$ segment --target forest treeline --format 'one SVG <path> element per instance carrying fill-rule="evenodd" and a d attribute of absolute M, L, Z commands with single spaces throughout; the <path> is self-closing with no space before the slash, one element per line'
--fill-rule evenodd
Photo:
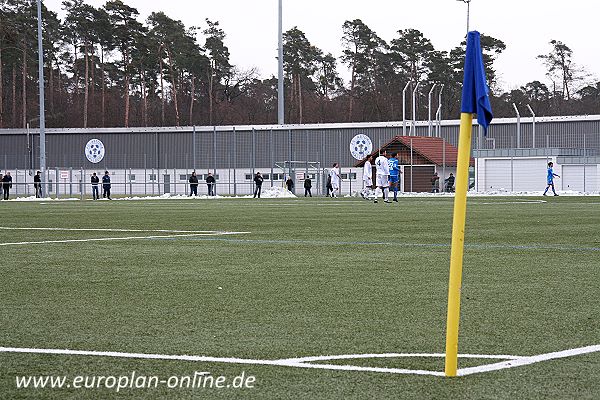
<path fill-rule="evenodd" d="M 80 0 L 65 0 L 62 4 L 65 16 L 61 21 L 56 12 L 43 8 L 43 30 L 46 125 L 50 127 L 116 127 L 251 124 L 273 124 L 277 122 L 277 78 L 260 79 L 255 70 L 231 64 L 225 33 L 217 21 L 205 20 L 202 27 L 189 27 L 159 11 L 153 13 L 142 23 L 138 11 L 120 0 L 110 0 L 98 9 Z M 301 29 L 295 27 L 284 33 L 284 54 L 286 123 L 389 121 L 402 119 L 402 91 L 407 86 L 407 118 L 411 115 L 411 94 L 417 82 L 417 119 L 428 119 L 428 95 L 432 85 L 437 84 L 433 97 L 433 116 L 437 108 L 438 91 L 443 83 L 442 116 L 448 118 L 458 117 L 465 43 L 459 43 L 450 51 L 437 50 L 423 33 L 414 29 L 400 29 L 390 43 L 382 39 L 359 18 L 342 24 L 340 38 L 343 51 L 339 58 L 312 45 Z M 600 82 L 596 82 L 572 62 L 572 50 L 559 40 L 550 40 L 546 52 L 536 57 L 546 67 L 547 75 L 509 92 L 501 92 L 494 60 L 507 48 L 501 39 L 481 35 L 485 66 L 492 93 L 491 101 L 496 118 L 514 116 L 513 102 L 525 116 L 528 103 L 538 116 L 553 115 L 600 114 Z M 0 128 L 36 127 L 39 123 L 37 32 L 36 0 L 0 0 Z M 344 82 L 339 75 L 339 64 L 349 70 L 350 82 Z"/>

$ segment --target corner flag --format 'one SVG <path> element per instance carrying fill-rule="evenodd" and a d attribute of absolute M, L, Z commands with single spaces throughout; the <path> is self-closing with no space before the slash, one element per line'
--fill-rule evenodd
<path fill-rule="evenodd" d="M 461 112 L 466 113 L 477 114 L 477 121 L 486 131 L 493 117 L 489 96 L 489 89 L 487 84 L 481 49 L 480 38 L 480 33 L 476 31 L 470 31 L 467 37 L 467 44 L 465 57 Z"/>
<path fill-rule="evenodd" d="M 465 59 L 461 114 L 457 164 L 451 251 L 451 257 L 448 298 L 445 371 L 445 376 L 452 377 L 457 375 L 458 357 L 458 338 L 460 314 L 460 299 L 464 245 L 464 235 L 466 216 L 466 204 L 468 185 L 468 177 L 470 157 L 473 113 L 477 114 L 478 122 L 486 131 L 493 117 L 488 95 L 489 90 L 486 81 L 481 49 L 479 32 L 473 31 L 468 33 Z"/>

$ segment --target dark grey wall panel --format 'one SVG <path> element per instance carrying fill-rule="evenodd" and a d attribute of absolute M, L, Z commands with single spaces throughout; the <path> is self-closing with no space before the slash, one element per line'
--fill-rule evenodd
<path fill-rule="evenodd" d="M 234 134 L 233 127 L 197 127 L 195 135 L 192 127 L 172 128 L 52 129 L 47 130 L 47 165 L 51 168 L 119 169 L 128 168 L 172 168 L 197 169 L 204 171 L 237 167 L 270 170 L 274 163 L 281 163 L 290 159 L 304 163 L 308 161 L 320 163 L 321 167 L 328 168 L 337 161 L 345 168 L 355 163 L 349 152 L 349 143 L 353 136 L 361 133 L 370 136 L 375 148 L 379 148 L 395 136 L 403 134 L 402 122 L 384 123 L 330 124 L 279 127 L 275 126 L 237 127 Z M 600 153 L 600 116 L 562 118 L 541 118 L 536 124 L 536 148 L 546 147 L 547 142 L 550 148 L 588 148 Z M 28 151 L 26 131 L 14 130 L 0 130 L 0 168 L 28 169 L 33 158 L 33 168 L 38 168 L 39 156 L 39 136 L 36 130 L 32 130 L 32 153 Z M 517 128 L 515 119 L 494 120 L 485 137 L 479 134 L 478 126 L 474 125 L 472 149 L 517 148 Z M 84 155 L 84 148 L 87 141 L 94 138 L 99 139 L 105 144 L 106 158 L 98 164 L 91 164 Z M 440 130 L 441 136 L 454 146 L 458 144 L 459 121 L 443 121 Z M 531 119 L 523 118 L 521 125 L 521 148 L 533 148 L 533 125 Z M 429 132 L 428 123 L 420 121 L 415 126 L 415 134 L 426 136 Z M 410 121 L 406 131 L 410 133 Z"/>

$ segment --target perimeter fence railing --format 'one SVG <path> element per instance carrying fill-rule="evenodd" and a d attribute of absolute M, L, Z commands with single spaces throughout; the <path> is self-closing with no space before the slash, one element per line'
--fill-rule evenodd
<path fill-rule="evenodd" d="M 195 171 L 199 179 L 198 195 L 208 195 L 208 187 L 205 181 L 210 172 L 215 178 L 214 192 L 220 196 L 251 195 L 254 189 L 254 177 L 258 171 L 264 176 L 263 191 L 271 187 L 284 187 L 289 178 L 294 184 L 292 191 L 296 196 L 304 196 L 304 180 L 310 179 L 312 196 L 326 195 L 327 178 L 334 163 L 340 164 L 341 195 L 355 195 L 363 189 L 363 168 L 353 155 L 370 148 L 365 144 L 351 142 L 358 135 L 366 135 L 373 150 L 388 148 L 388 154 L 398 150 L 402 173 L 401 192 L 452 191 L 447 181 L 451 174 L 456 175 L 455 164 L 459 125 L 451 123 L 429 126 L 425 123 L 416 123 L 410 136 L 403 136 L 402 124 L 353 124 L 297 126 L 290 128 L 216 127 L 146 130 L 141 129 L 53 131 L 47 134 L 47 168 L 43 176 L 44 196 L 60 198 L 89 198 L 93 194 L 89 176 L 94 172 L 101 178 L 107 170 L 111 178 L 111 193 L 116 196 L 176 196 L 190 194 L 189 176 Z M 486 135 L 474 126 L 469 186 L 475 192 L 544 190 L 547 164 L 553 161 L 556 174 L 562 175 L 555 185 L 560 190 L 570 190 L 591 193 L 599 191 L 600 120 L 586 125 L 568 126 L 555 122 L 536 125 L 521 123 L 518 128 L 514 123 L 492 124 Z M 39 135 L 20 133 L 8 134 L 0 132 L 0 173 L 10 172 L 12 177 L 10 196 L 35 196 L 34 176 L 39 167 Z M 86 144 L 92 138 L 102 140 L 104 147 L 104 156 L 99 163 L 90 163 L 84 152 Z M 433 139 L 424 143 L 416 137 Z"/>

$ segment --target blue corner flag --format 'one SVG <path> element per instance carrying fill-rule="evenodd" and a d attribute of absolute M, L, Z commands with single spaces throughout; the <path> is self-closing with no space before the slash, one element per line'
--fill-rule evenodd
<path fill-rule="evenodd" d="M 481 49 L 480 38 L 480 33 L 476 31 L 468 32 L 465 60 L 461 112 L 466 113 L 477 114 L 477 121 L 486 131 L 493 117 L 492 110 L 488 95 L 489 89 L 487 84 Z"/>

